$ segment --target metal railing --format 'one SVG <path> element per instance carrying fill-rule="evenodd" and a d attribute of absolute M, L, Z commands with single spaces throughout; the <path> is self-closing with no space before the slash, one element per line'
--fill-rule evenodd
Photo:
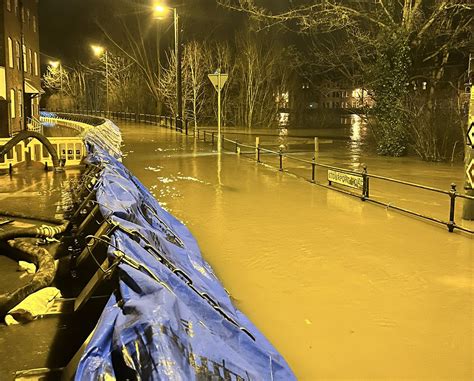
<path fill-rule="evenodd" d="M 41 122 L 37 119 L 33 117 L 28 117 L 27 120 L 27 130 L 30 131 L 36 132 L 42 134 L 43 134 L 43 126 Z"/>
<path fill-rule="evenodd" d="M 181 119 L 174 117 L 163 115 L 140 113 L 124 111 L 112 111 L 79 109 L 74 111 L 58 111 L 53 113 L 65 119 L 69 116 L 74 120 L 77 120 L 77 117 L 81 116 L 86 117 L 92 117 L 113 119 L 133 122 L 150 124 L 159 126 L 169 128 L 187 135 L 193 135 L 192 131 L 189 127 L 189 120 L 183 120 L 181 124 L 177 122 Z M 102 121 L 98 124 L 104 123 Z"/>
<path fill-rule="evenodd" d="M 264 155 L 274 156 L 277 160 L 276 164 L 279 171 L 287 171 L 284 166 L 284 159 L 306 165 L 308 169 L 308 176 L 303 176 L 293 173 L 316 185 L 357 197 L 364 201 L 370 202 L 426 220 L 446 226 L 449 232 L 454 232 L 456 229 L 470 234 L 474 234 L 474 230 L 456 224 L 455 217 L 456 204 L 457 199 L 474 200 L 474 197 L 466 195 L 457 191 L 456 184 L 452 183 L 450 191 L 402 180 L 374 174 L 369 174 L 366 165 L 362 171 L 355 171 L 345 168 L 338 167 L 317 162 L 315 158 L 311 160 L 300 158 L 284 152 L 281 150 L 277 151 L 265 148 L 259 144 L 253 145 L 242 143 L 236 140 L 229 139 L 222 135 L 222 147 L 226 150 L 225 143 L 232 145 L 231 150 L 238 154 L 249 155 L 254 158 L 257 163 L 263 163 L 263 159 Z M 371 179 L 392 183 L 429 192 L 445 195 L 449 197 L 449 218 L 447 221 L 386 202 L 377 199 L 371 196 L 370 189 L 370 181 Z M 332 181 L 328 179 L 326 182 L 317 181 L 317 173 L 319 168 L 361 178 L 360 194 L 353 192 L 334 185 Z M 213 131 L 198 131 L 197 138 L 212 144 L 216 142 L 216 133 Z M 248 152 L 242 152 L 242 149 L 248 149 Z"/>
<path fill-rule="evenodd" d="M 474 200 L 474 197 L 466 195 L 457 191 L 456 185 L 452 182 L 450 191 L 393 178 L 369 173 L 365 165 L 362 171 L 355 171 L 348 169 L 317 162 L 315 158 L 308 160 L 291 155 L 281 150 L 277 151 L 262 147 L 260 144 L 253 145 L 242 143 L 237 140 L 228 139 L 221 133 L 222 147 L 238 154 L 252 155 L 257 163 L 262 163 L 263 154 L 276 157 L 279 171 L 291 172 L 284 168 L 284 159 L 306 165 L 308 169 L 308 176 L 303 176 L 293 173 L 316 185 L 357 197 L 364 201 L 373 203 L 429 221 L 446 226 L 449 232 L 457 230 L 474 235 L 474 230 L 456 224 L 455 213 L 457 199 Z M 370 179 L 401 185 L 407 187 L 444 195 L 449 197 L 449 217 L 448 221 L 421 213 L 416 211 L 379 200 L 371 196 L 370 189 Z M 149 114 L 142 114 L 126 112 L 119 112 L 89 111 L 89 114 L 142 123 L 147 123 L 173 129 L 187 135 L 193 135 L 189 129 L 187 120 L 183 122 L 181 129 L 177 127 L 176 118 Z M 318 169 L 323 169 L 361 178 L 360 194 L 334 185 L 330 179 L 323 182 L 317 180 Z M 217 132 L 198 129 L 194 137 L 200 140 L 213 144 L 217 144 Z M 232 145 L 231 149 L 226 148 L 225 143 Z M 250 150 L 243 153 L 241 148 Z M 78 112 L 87 112 L 85 109 Z"/>

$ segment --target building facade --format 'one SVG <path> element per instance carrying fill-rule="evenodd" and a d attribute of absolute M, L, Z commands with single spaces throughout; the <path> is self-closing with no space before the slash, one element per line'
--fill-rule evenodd
<path fill-rule="evenodd" d="M 21 131 L 26 129 L 32 118 L 39 119 L 39 99 L 41 92 L 39 35 L 38 14 L 39 0 L 1 0 L 0 17 L 0 137 L 10 137 Z"/>

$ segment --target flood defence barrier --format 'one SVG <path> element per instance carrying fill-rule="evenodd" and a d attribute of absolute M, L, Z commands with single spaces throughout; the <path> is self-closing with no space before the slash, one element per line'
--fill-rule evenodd
<path fill-rule="evenodd" d="M 294 380 L 294 376 L 286 362 L 244 314 L 234 307 L 229 296 L 206 261 L 202 257 L 198 244 L 188 229 L 162 207 L 154 197 L 121 162 L 121 137 L 119 128 L 108 119 L 101 124 L 89 128 L 83 137 L 87 152 L 85 161 L 87 165 L 80 188 L 75 191 L 76 211 L 72 217 L 75 241 L 85 240 L 86 244 L 73 246 L 73 264 L 79 274 L 86 263 L 93 264 L 95 272 L 74 302 L 74 311 L 80 310 L 104 282 L 112 283 L 114 289 L 94 330 L 63 371 L 63 379 L 89 380 L 104 379 L 170 379 L 195 380 L 205 379 L 232 380 Z M 69 114 L 68 119 L 75 120 L 75 116 Z"/>

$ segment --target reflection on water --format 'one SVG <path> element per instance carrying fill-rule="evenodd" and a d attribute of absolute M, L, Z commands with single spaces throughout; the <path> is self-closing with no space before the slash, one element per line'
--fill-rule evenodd
<path fill-rule="evenodd" d="M 209 261 L 237 304 L 280 351 L 301 380 L 348 379 L 409 380 L 473 380 L 474 376 L 472 341 L 474 337 L 472 304 L 474 293 L 472 273 L 473 240 L 458 234 L 450 234 L 441 228 L 310 184 L 266 166 L 256 164 L 245 157 L 227 153 L 219 156 L 206 144 L 182 137 L 169 130 L 137 125 L 123 125 L 125 150 L 135 151 L 123 161 L 132 171 L 178 219 L 185 221 L 197 239 L 205 257 Z M 368 162 L 369 170 L 438 185 L 449 184 L 455 176 L 462 177 L 462 167 L 423 163 L 410 158 L 394 159 L 365 156 L 362 150 L 357 159 Z M 346 144 L 357 143 L 356 135 L 363 139 L 365 126 L 352 127 L 347 139 L 321 145 L 321 161 L 347 166 L 354 165 L 354 154 Z M 389 187 L 385 191 L 399 199 L 399 190 Z M 434 206 L 427 198 L 421 198 L 428 209 Z M 411 202 L 417 198 L 404 194 L 404 198 Z M 266 140 L 275 142 L 277 134 Z M 149 168 L 160 168 L 159 174 Z"/>

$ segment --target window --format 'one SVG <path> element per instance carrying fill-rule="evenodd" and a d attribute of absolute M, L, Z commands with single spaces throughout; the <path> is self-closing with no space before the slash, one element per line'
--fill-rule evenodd
<path fill-rule="evenodd" d="M 19 14 L 18 13 L 18 0 L 14 0 L 15 15 Z"/>
<path fill-rule="evenodd" d="M 26 19 L 28 27 L 30 26 L 30 11 L 28 8 L 26 11 Z"/>
<path fill-rule="evenodd" d="M 12 89 L 10 91 L 10 111 L 11 117 L 12 119 L 16 117 L 16 104 L 15 99 L 16 101 L 15 95 L 16 97 L 15 91 L 16 90 Z"/>
<path fill-rule="evenodd" d="M 33 64 L 32 53 L 31 49 L 28 49 L 28 61 L 29 65 L 28 66 L 29 70 L 28 70 L 30 74 L 33 74 Z"/>
<path fill-rule="evenodd" d="M 14 67 L 13 43 L 11 38 L 9 36 L 8 38 L 8 59 L 9 67 L 12 68 Z"/>
<path fill-rule="evenodd" d="M 23 45 L 23 66 L 24 72 L 26 72 L 28 71 L 27 58 L 27 50 L 26 45 Z"/>
<path fill-rule="evenodd" d="M 38 66 L 38 55 L 35 51 L 34 54 L 34 73 L 37 77 L 39 75 Z"/>
<path fill-rule="evenodd" d="M 8 11 L 11 11 L 11 0 L 7 0 L 6 3 L 6 7 Z"/>
<path fill-rule="evenodd" d="M 21 118 L 23 114 L 23 103 L 22 94 L 22 90 L 18 90 L 17 92 L 18 96 L 18 105 L 19 107 L 18 112 L 18 116 Z"/>
<path fill-rule="evenodd" d="M 19 69 L 17 70 L 21 70 L 21 66 L 20 49 L 20 45 L 18 41 L 15 41 L 15 49 L 16 63 L 16 67 Z"/>
<path fill-rule="evenodd" d="M 33 29 L 36 34 L 37 31 L 37 25 L 36 16 L 33 16 Z"/>

